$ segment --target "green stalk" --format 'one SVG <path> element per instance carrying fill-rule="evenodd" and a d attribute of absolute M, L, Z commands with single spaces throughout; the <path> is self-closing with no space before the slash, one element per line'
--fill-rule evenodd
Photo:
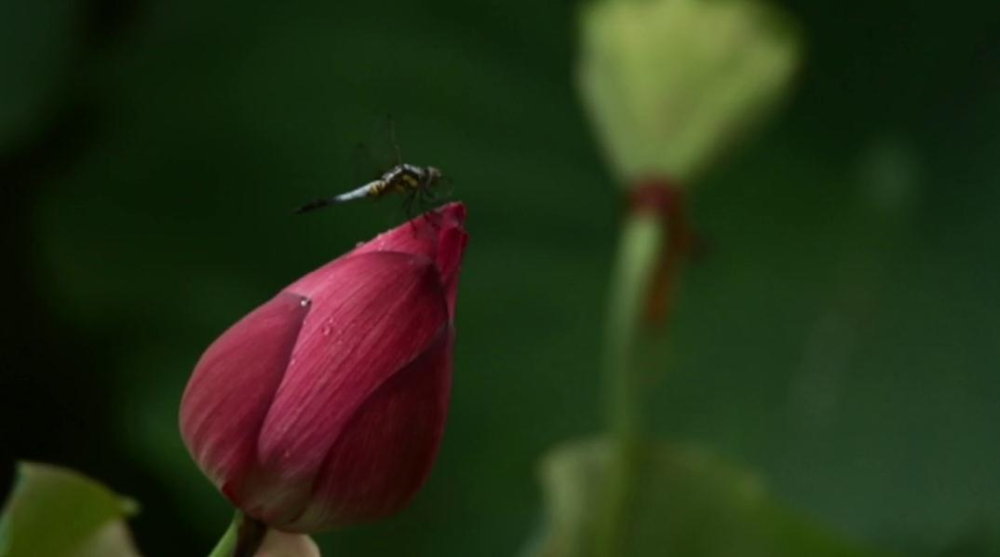
<path fill-rule="evenodd" d="M 211 557 L 232 557 L 236 545 L 239 528 L 242 522 L 243 516 L 241 512 L 237 510 L 234 514 L 232 521 L 215 547 L 208 556 Z"/>
<path fill-rule="evenodd" d="M 209 557 L 251 557 L 256 554 L 263 542 L 264 538 L 267 534 L 268 528 L 263 523 L 245 515 L 237 509 L 230 525 L 216 546 L 209 555 Z"/>
<path fill-rule="evenodd" d="M 665 242 L 662 222 L 656 214 L 630 214 L 624 224 L 611 289 L 610 307 L 608 311 L 607 340 L 604 365 L 607 385 L 610 391 L 606 412 L 611 434 L 617 439 L 634 440 L 642 435 L 642 419 L 640 407 L 641 387 L 636 358 L 636 350 L 639 339 L 642 316 L 658 263 L 662 255 Z"/>
<path fill-rule="evenodd" d="M 597 557 L 615 557 L 627 554 L 628 501 L 634 488 L 635 471 L 639 463 L 643 434 L 642 367 L 638 352 L 643 311 L 667 240 L 660 216 L 647 213 L 629 214 L 624 223 L 612 282 L 607 326 L 604 368 L 607 397 L 606 419 L 611 451 L 610 468 L 602 521 L 598 526 L 595 553 Z"/>

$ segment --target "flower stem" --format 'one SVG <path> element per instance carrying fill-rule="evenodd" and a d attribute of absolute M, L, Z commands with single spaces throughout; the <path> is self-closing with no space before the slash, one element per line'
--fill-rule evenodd
<path fill-rule="evenodd" d="M 631 214 L 624 224 L 612 288 L 611 301 L 609 311 L 605 362 L 606 384 L 610 391 L 606 411 L 610 432 L 617 440 L 634 441 L 642 436 L 641 394 L 642 388 L 636 355 L 642 317 L 663 250 L 664 240 L 663 227 L 658 215 L 645 213 Z"/>
<path fill-rule="evenodd" d="M 637 355 L 643 313 L 663 252 L 666 239 L 661 215 L 642 211 L 631 213 L 624 224 L 611 289 L 604 368 L 607 393 L 606 420 L 611 442 L 611 454 L 603 517 L 598 529 L 595 549 L 597 557 L 613 557 L 627 554 L 625 530 L 628 522 L 628 505 L 640 456 L 643 433 L 642 396 L 642 364 Z"/>
<path fill-rule="evenodd" d="M 236 510 L 229 526 L 208 557 L 251 557 L 256 554 L 267 532 L 267 527 L 262 523 Z"/>
<path fill-rule="evenodd" d="M 236 544 L 238 530 L 242 521 L 242 512 L 236 511 L 231 522 L 215 547 L 208 556 L 211 557 L 232 557 Z"/>

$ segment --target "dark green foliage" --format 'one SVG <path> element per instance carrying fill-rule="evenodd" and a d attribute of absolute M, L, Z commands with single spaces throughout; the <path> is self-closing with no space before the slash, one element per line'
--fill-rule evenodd
<path fill-rule="evenodd" d="M 33 40 L 75 28 L 74 50 L 45 46 L 45 101 L 0 107 L 30 124 L 0 128 L 6 287 L 0 441 L 8 463 L 15 454 L 83 467 L 144 503 L 134 531 L 148 554 L 205 554 L 229 519 L 225 503 L 189 460 L 176 431 L 176 409 L 188 374 L 201 352 L 224 328 L 295 278 L 388 227 L 398 206 L 361 203 L 295 219 L 289 211 L 309 199 L 350 188 L 350 151 L 387 112 L 394 115 L 404 156 L 413 163 L 438 165 L 455 179 L 455 197 L 468 203 L 470 240 L 459 300 L 454 402 L 440 463 L 411 509 L 384 523 L 318 539 L 332 555 L 510 556 L 518 551 L 540 516 L 541 489 L 532 475 L 537 459 L 559 441 L 591 434 L 599 427 L 597 360 L 619 200 L 585 123 L 572 82 L 575 6 L 552 2 L 314 2 L 257 6 L 234 2 L 93 0 L 82 4 L 72 23 L 0 17 L 0 38 L 16 24 Z M 685 275 L 671 331 L 672 366 L 649 380 L 656 434 L 669 439 L 695 439 L 746 464 L 766 480 L 776 500 L 873 546 L 932 553 L 966 534 L 971 525 L 1000 522 L 999 374 L 1000 266 L 995 243 L 1000 234 L 1000 17 L 994 3 L 800 1 L 785 3 L 800 19 L 810 47 L 795 95 L 762 137 L 706 177 L 693 194 L 694 221 L 711 248 Z M 36 77 L 0 75 L 0 91 L 15 81 Z"/>

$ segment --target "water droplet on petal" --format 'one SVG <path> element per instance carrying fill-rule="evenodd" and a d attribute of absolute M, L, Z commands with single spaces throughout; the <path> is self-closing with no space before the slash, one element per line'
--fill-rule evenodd
<path fill-rule="evenodd" d="M 311 300 L 308 298 L 303 297 L 300 301 L 300 305 L 303 307 L 307 307 L 311 305 Z"/>
<path fill-rule="evenodd" d="M 327 336 L 331 334 L 331 327 L 327 326 L 323 326 L 321 329 L 321 333 L 325 336 Z"/>

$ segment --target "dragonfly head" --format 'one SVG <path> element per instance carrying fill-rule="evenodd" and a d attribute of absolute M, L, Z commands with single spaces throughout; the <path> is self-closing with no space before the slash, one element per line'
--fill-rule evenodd
<path fill-rule="evenodd" d="M 436 167 L 430 166 L 427 169 L 427 178 L 428 186 L 434 187 L 441 179 L 443 175 L 440 169 Z"/>

